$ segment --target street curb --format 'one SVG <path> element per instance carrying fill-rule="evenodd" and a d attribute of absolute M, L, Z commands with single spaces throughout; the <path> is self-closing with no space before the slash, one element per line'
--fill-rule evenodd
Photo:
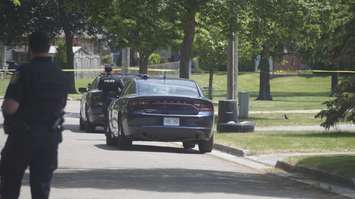
<path fill-rule="evenodd" d="M 346 179 L 345 183 L 340 183 L 332 178 L 331 182 L 329 183 L 329 177 L 325 177 L 321 178 L 311 174 L 313 171 L 304 173 L 306 172 L 297 171 L 293 170 L 293 166 L 279 160 L 275 166 L 270 165 L 269 164 L 270 168 L 276 168 L 286 172 L 287 173 L 269 173 L 272 175 L 285 178 L 323 190 L 343 196 L 347 198 L 355 199 L 355 180 Z M 249 152 L 246 150 L 244 150 L 227 146 L 220 144 L 214 144 L 214 149 L 221 151 L 223 153 L 229 154 L 233 156 L 236 156 L 251 162 L 263 165 L 267 165 L 266 164 L 247 157 Z M 245 162 L 239 162 L 237 163 L 248 167 L 260 170 L 260 168 L 255 167 L 255 165 L 252 166 L 251 163 Z M 316 180 L 310 180 L 305 178 L 302 174 L 315 177 L 318 179 Z M 338 185 L 332 184 L 330 183 L 333 182 L 338 182 Z M 340 179 L 340 182 L 343 180 L 345 179 Z"/>
<path fill-rule="evenodd" d="M 337 184 L 345 186 L 349 188 L 355 189 L 355 184 L 352 179 L 347 178 L 332 174 L 322 171 L 315 169 L 300 166 L 296 166 L 283 161 L 278 161 L 274 167 L 285 171 L 291 173 L 298 173 L 307 175 L 312 176 L 321 181 L 325 182 L 329 181 Z"/>
<path fill-rule="evenodd" d="M 214 147 L 214 149 L 227 153 L 233 155 L 240 157 L 245 157 L 249 155 L 249 151 L 245 150 L 232 147 L 220 144 L 216 144 L 215 142 Z"/>

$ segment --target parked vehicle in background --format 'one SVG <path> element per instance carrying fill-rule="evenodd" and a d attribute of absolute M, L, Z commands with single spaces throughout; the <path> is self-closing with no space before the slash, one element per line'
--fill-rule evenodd
<path fill-rule="evenodd" d="M 106 134 L 106 143 L 109 145 L 117 145 L 121 148 L 127 148 L 131 146 L 133 141 L 170 141 L 174 142 L 178 141 L 183 143 L 185 149 L 193 148 L 198 143 L 200 153 L 212 152 L 214 138 L 213 134 L 214 110 L 212 102 L 203 95 L 200 88 L 194 81 L 182 79 L 150 78 L 147 77 L 142 79 L 129 79 L 119 98 L 112 101 L 108 108 L 108 126 Z"/>
<path fill-rule="evenodd" d="M 90 132 L 94 131 L 98 125 L 106 128 L 106 122 L 107 108 L 110 103 L 113 99 L 118 98 L 124 86 L 125 79 L 135 77 L 138 75 L 128 74 L 110 74 L 102 74 L 97 77 L 89 84 L 87 88 L 79 88 L 79 92 L 83 94 L 81 98 L 80 109 L 80 130 L 84 130 Z"/>

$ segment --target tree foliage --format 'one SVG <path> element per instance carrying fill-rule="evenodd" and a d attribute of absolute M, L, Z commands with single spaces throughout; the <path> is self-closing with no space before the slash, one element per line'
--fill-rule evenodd
<path fill-rule="evenodd" d="M 52 37 L 58 33 L 60 29 L 56 24 L 58 23 L 56 15 L 52 13 L 56 8 L 55 4 L 50 1 L 30 0 L 22 0 L 20 4 L 15 4 L 9 1 L 0 1 L 0 24 L 1 22 L 0 31 L 0 40 L 4 42 L 5 44 L 24 43 L 27 41 L 26 35 L 31 32 L 41 30 L 49 33 Z"/>
<path fill-rule="evenodd" d="M 355 37 L 354 33 L 355 27 L 355 1 L 349 0 L 342 0 L 337 6 L 331 7 L 328 16 L 331 16 L 333 23 L 327 25 L 325 31 L 322 35 L 327 40 L 319 46 L 324 48 L 322 55 L 329 58 L 325 61 L 337 65 L 342 69 L 346 69 L 355 70 Z M 324 121 L 321 125 L 328 129 L 332 126 L 334 126 L 341 121 L 348 121 L 355 123 L 355 77 L 350 77 L 343 80 L 338 86 L 335 93 L 335 99 L 324 102 L 328 109 L 322 111 L 315 116 L 324 119 Z M 338 21 L 334 20 L 333 16 L 338 16 Z"/>
<path fill-rule="evenodd" d="M 111 46 L 121 48 L 130 47 L 139 54 L 138 61 L 141 73 L 147 73 L 147 68 L 149 57 L 154 51 L 160 48 L 166 48 L 173 45 L 177 35 L 174 24 L 176 19 L 168 12 L 168 4 L 163 0 L 150 0 L 146 1 L 130 0 L 115 0 L 110 10 L 111 16 L 103 20 L 103 21 Z"/>
<path fill-rule="evenodd" d="M 180 46 L 180 77 L 189 79 L 189 64 L 191 59 L 194 39 L 195 38 L 196 22 L 196 16 L 207 3 L 212 1 L 210 0 L 183 0 L 179 1 L 171 0 L 169 2 L 171 10 L 174 10 L 177 14 L 176 16 L 180 22 L 180 26 L 182 34 L 182 40 Z"/>
<path fill-rule="evenodd" d="M 74 55 L 72 51 L 74 36 L 82 34 L 91 35 L 95 35 L 101 27 L 93 20 L 96 16 L 101 14 L 111 0 L 103 0 L 99 2 L 94 0 L 83 1 L 75 0 L 55 0 L 51 1 L 31 0 L 0 1 L 0 5 L 0 22 L 2 25 L 0 28 L 1 33 L 0 39 L 7 44 L 18 44 L 25 43 L 27 40 L 26 36 L 30 33 L 36 31 L 43 31 L 48 33 L 52 37 L 64 32 L 65 37 L 66 57 L 66 62 L 62 66 L 63 68 L 72 69 L 74 68 Z M 68 80 L 71 86 L 71 92 L 75 92 L 75 85 L 73 73 L 68 73 Z"/>

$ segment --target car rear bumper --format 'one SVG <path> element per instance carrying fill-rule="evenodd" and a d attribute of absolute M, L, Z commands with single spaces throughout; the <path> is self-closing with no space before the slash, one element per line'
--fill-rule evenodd
<path fill-rule="evenodd" d="M 206 140 L 210 139 L 212 135 L 213 123 L 213 114 L 205 114 L 188 116 L 166 115 L 151 115 L 131 114 L 127 119 L 124 128 L 125 134 L 129 137 L 134 140 L 159 141 L 195 141 Z M 164 126 L 163 121 L 164 117 L 176 117 L 180 118 L 180 126 Z"/>
<path fill-rule="evenodd" d="M 128 127 L 129 135 L 127 136 L 133 140 L 159 141 L 193 141 L 208 140 L 212 135 L 212 129 L 207 128 L 195 127 L 174 127 L 154 126 L 143 126 L 139 127 Z"/>

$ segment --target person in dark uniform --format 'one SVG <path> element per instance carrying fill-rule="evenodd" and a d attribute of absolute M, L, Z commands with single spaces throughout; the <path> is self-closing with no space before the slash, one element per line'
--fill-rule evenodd
<path fill-rule="evenodd" d="M 57 167 L 57 158 L 58 144 L 62 141 L 61 126 L 63 120 L 64 108 L 66 104 L 67 94 L 67 87 L 64 73 L 52 61 L 48 55 L 49 47 L 49 40 L 47 34 L 40 32 L 34 32 L 29 37 L 29 48 L 31 55 L 31 60 L 29 64 L 22 65 L 13 76 L 10 82 L 5 95 L 2 110 L 4 117 L 4 130 L 8 135 L 6 143 L 1 153 L 0 168 L 0 175 L 1 179 L 0 188 L 0 199 L 17 199 L 19 196 L 22 178 L 27 167 L 29 167 L 30 173 L 30 182 L 32 199 L 48 199 L 49 197 L 51 179 L 54 171 Z"/>

